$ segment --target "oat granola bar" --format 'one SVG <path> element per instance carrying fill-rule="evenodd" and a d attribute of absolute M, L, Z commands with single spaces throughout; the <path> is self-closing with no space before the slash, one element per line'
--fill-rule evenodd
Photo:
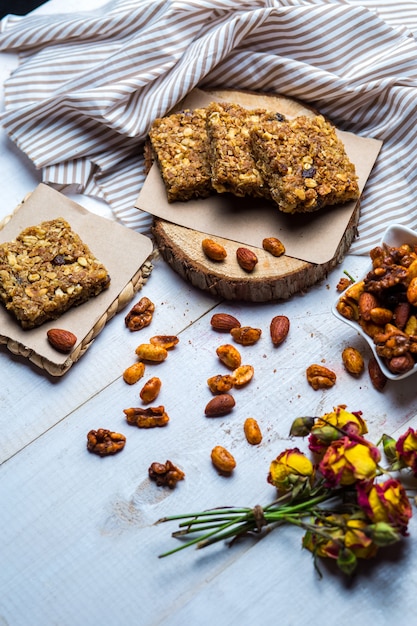
<path fill-rule="evenodd" d="M 207 130 L 209 141 L 209 158 L 211 165 L 211 175 L 213 188 L 220 193 L 229 192 L 241 197 L 247 195 L 258 197 L 269 197 L 269 191 L 256 165 L 252 154 L 250 142 L 250 130 L 252 125 L 271 119 L 278 123 L 285 118 L 281 114 L 259 109 L 248 110 L 237 104 L 224 102 L 220 103 L 213 102 L 207 108 Z"/>
<path fill-rule="evenodd" d="M 25 228 L 13 241 L 0 244 L 0 300 L 25 330 L 37 327 L 49 320 L 56 319 L 72 307 L 80 304 L 97 295 L 109 286 L 110 278 L 106 269 L 94 256 L 88 247 L 71 228 L 62 217 Z"/>
<path fill-rule="evenodd" d="M 355 167 L 349 160 L 342 141 L 337 137 L 335 129 L 322 115 L 311 118 L 300 116 L 284 123 L 268 121 L 251 130 L 251 143 L 257 166 L 269 187 L 272 199 L 277 203 L 280 210 L 289 213 L 314 211 L 328 205 L 332 205 L 358 199 L 360 194 Z"/>
<path fill-rule="evenodd" d="M 149 133 L 152 151 L 157 163 L 166 188 L 168 202 L 186 201 L 194 197 L 208 197 L 212 191 L 210 171 L 207 152 L 206 113 L 204 107 L 193 110 L 188 109 L 162 118 L 157 118 L 153 123 Z"/>

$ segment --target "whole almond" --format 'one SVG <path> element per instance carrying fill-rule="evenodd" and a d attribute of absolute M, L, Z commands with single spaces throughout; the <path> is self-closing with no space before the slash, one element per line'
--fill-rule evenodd
<path fill-rule="evenodd" d="M 238 264 L 243 269 L 248 272 L 252 272 L 258 262 L 258 258 L 254 252 L 248 249 L 243 247 L 239 247 L 236 252 L 236 256 Z"/>
<path fill-rule="evenodd" d="M 240 328 L 241 324 L 238 319 L 233 316 L 229 314 L 223 313 L 219 313 L 213 315 L 210 322 L 212 328 L 216 330 L 229 332 L 232 328 Z"/>
<path fill-rule="evenodd" d="M 371 319 L 371 310 L 378 306 L 378 301 L 376 297 L 372 294 L 365 291 L 360 294 L 358 303 L 360 316 L 363 320 L 368 321 Z"/>
<path fill-rule="evenodd" d="M 371 356 L 368 363 L 368 372 L 373 386 L 377 390 L 382 392 L 387 382 L 387 378 L 381 369 L 375 357 Z"/>
<path fill-rule="evenodd" d="M 215 396 L 206 406 L 205 409 L 205 413 L 206 417 L 215 417 L 222 416 L 228 414 L 232 410 L 235 405 L 235 400 L 230 394 L 226 393 Z"/>
<path fill-rule="evenodd" d="M 271 321 L 270 326 L 270 334 L 272 342 L 275 346 L 281 345 L 286 338 L 289 332 L 290 327 L 290 323 L 289 318 L 283 315 L 279 315 L 274 317 Z"/>
<path fill-rule="evenodd" d="M 69 331 L 62 329 L 54 328 L 47 331 L 47 336 L 48 340 L 52 347 L 61 352 L 70 352 L 74 346 L 77 340 L 76 335 Z"/>
<path fill-rule="evenodd" d="M 206 237 L 202 242 L 202 247 L 203 251 L 208 258 L 215 261 L 223 261 L 227 256 L 227 251 L 222 245 L 215 241 Z"/>

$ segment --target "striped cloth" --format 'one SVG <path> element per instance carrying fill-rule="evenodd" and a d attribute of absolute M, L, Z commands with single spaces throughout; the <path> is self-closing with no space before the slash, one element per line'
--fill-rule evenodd
<path fill-rule="evenodd" d="M 341 129 L 383 140 L 384 144 L 363 195 L 358 239 L 352 244 L 352 253 L 365 254 L 378 242 L 388 222 L 396 222 L 417 229 L 416 191 L 417 185 L 417 133 L 415 128 L 417 104 L 417 1 L 382 3 L 375 0 L 331 0 L 114 0 L 93 11 L 53 15 L 8 16 L 0 22 L 0 50 L 20 52 L 20 64 L 5 83 L 5 107 L 0 119 L 8 135 L 42 172 L 42 180 L 63 189 L 69 185 L 78 192 L 104 199 L 120 222 L 143 233 L 149 233 L 151 217 L 133 207 L 144 180 L 142 147 L 153 118 L 164 115 L 194 87 L 239 89 L 281 93 L 313 105 Z"/>

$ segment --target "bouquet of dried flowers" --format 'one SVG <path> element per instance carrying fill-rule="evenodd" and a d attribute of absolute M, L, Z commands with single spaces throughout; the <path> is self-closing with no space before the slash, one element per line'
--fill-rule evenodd
<path fill-rule="evenodd" d="M 319 572 L 318 558 L 334 559 L 342 573 L 350 575 L 355 571 L 359 559 L 373 558 L 381 547 L 392 545 L 407 535 L 408 522 L 412 515 L 412 507 L 406 488 L 400 479 L 404 471 L 417 478 L 417 431 L 410 428 L 397 440 L 384 434 L 376 445 L 364 437 L 369 432 L 361 411 L 350 412 L 342 405 L 320 417 L 299 417 L 293 423 L 289 435 L 296 437 L 308 437 L 309 457 L 297 447 L 284 450 L 270 465 L 267 480 L 276 490 L 277 498 L 265 507 L 258 505 L 252 508 L 222 507 L 201 512 L 165 517 L 157 522 L 179 521 L 179 530 L 172 535 L 177 538 L 194 537 L 160 556 L 166 556 L 192 545 L 201 548 L 222 540 L 232 540 L 250 534 L 261 536 L 267 531 L 283 524 L 293 524 L 303 529 L 302 546 L 313 554 L 315 566 Z M 381 466 L 384 455 L 386 467 Z"/>

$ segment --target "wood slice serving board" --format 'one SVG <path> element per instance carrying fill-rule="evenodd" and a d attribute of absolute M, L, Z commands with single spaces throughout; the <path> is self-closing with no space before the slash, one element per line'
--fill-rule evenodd
<path fill-rule="evenodd" d="M 358 202 L 334 257 L 324 264 L 314 264 L 284 255 L 277 258 L 261 249 L 246 245 L 244 246 L 254 251 L 258 258 L 256 272 L 249 274 L 240 268 L 236 261 L 236 250 L 241 244 L 216 236 L 215 240 L 222 244 L 228 252 L 228 257 L 220 263 L 209 260 L 202 251 L 202 240 L 208 236 L 204 233 L 159 219 L 154 219 L 153 232 L 161 256 L 177 273 L 194 286 L 227 300 L 240 300 L 254 302 L 266 302 L 276 300 L 287 299 L 296 293 L 302 292 L 326 277 L 329 271 L 342 261 L 357 233 L 357 225 L 361 208 Z"/>
<path fill-rule="evenodd" d="M 261 224 L 269 233 L 262 236 L 277 236 L 286 246 L 286 239 L 271 231 L 278 229 L 274 219 L 266 228 L 268 217 L 261 210 L 258 203 L 254 208 L 256 214 L 255 225 L 243 205 L 234 207 L 228 214 L 243 227 L 236 236 L 236 240 L 232 240 L 230 226 L 224 219 L 228 210 L 222 203 L 220 210 L 210 200 L 167 204 L 163 183 L 155 163 L 144 186 L 149 185 L 149 190 L 142 190 L 137 206 L 154 214 L 153 234 L 162 257 L 175 271 L 194 286 L 225 299 L 258 302 L 287 299 L 295 293 L 304 291 L 324 278 L 330 270 L 342 261 L 356 235 L 360 212 L 360 201 L 346 208 L 345 216 L 331 234 L 332 224 L 314 221 L 310 227 L 316 230 L 305 229 L 295 249 L 293 238 L 291 250 L 300 252 L 300 256 L 287 251 L 285 256 L 276 258 L 259 247 L 261 229 L 254 235 L 254 229 Z M 318 113 L 304 104 L 285 97 L 245 92 L 221 91 L 211 91 L 203 93 L 199 92 L 189 102 L 184 102 L 184 108 L 204 105 L 214 99 L 234 101 L 251 109 L 257 106 L 279 111 L 288 117 L 300 115 L 314 116 Z M 228 255 L 223 262 L 210 261 L 202 252 L 202 240 L 207 237 L 216 240 L 226 248 Z M 254 272 L 249 273 L 240 268 L 236 259 L 236 249 L 243 246 L 254 251 L 259 259 Z M 363 186 L 381 146 L 371 139 L 370 158 L 362 159 L 369 168 L 364 175 L 362 170 L 359 177 Z M 312 240 L 316 251 L 327 248 L 326 255 L 316 256 L 306 253 L 305 245 L 311 245 Z M 294 234 L 283 224 L 282 217 L 278 231 L 289 237 Z M 366 154 L 366 148 L 361 144 L 359 154 Z"/>

